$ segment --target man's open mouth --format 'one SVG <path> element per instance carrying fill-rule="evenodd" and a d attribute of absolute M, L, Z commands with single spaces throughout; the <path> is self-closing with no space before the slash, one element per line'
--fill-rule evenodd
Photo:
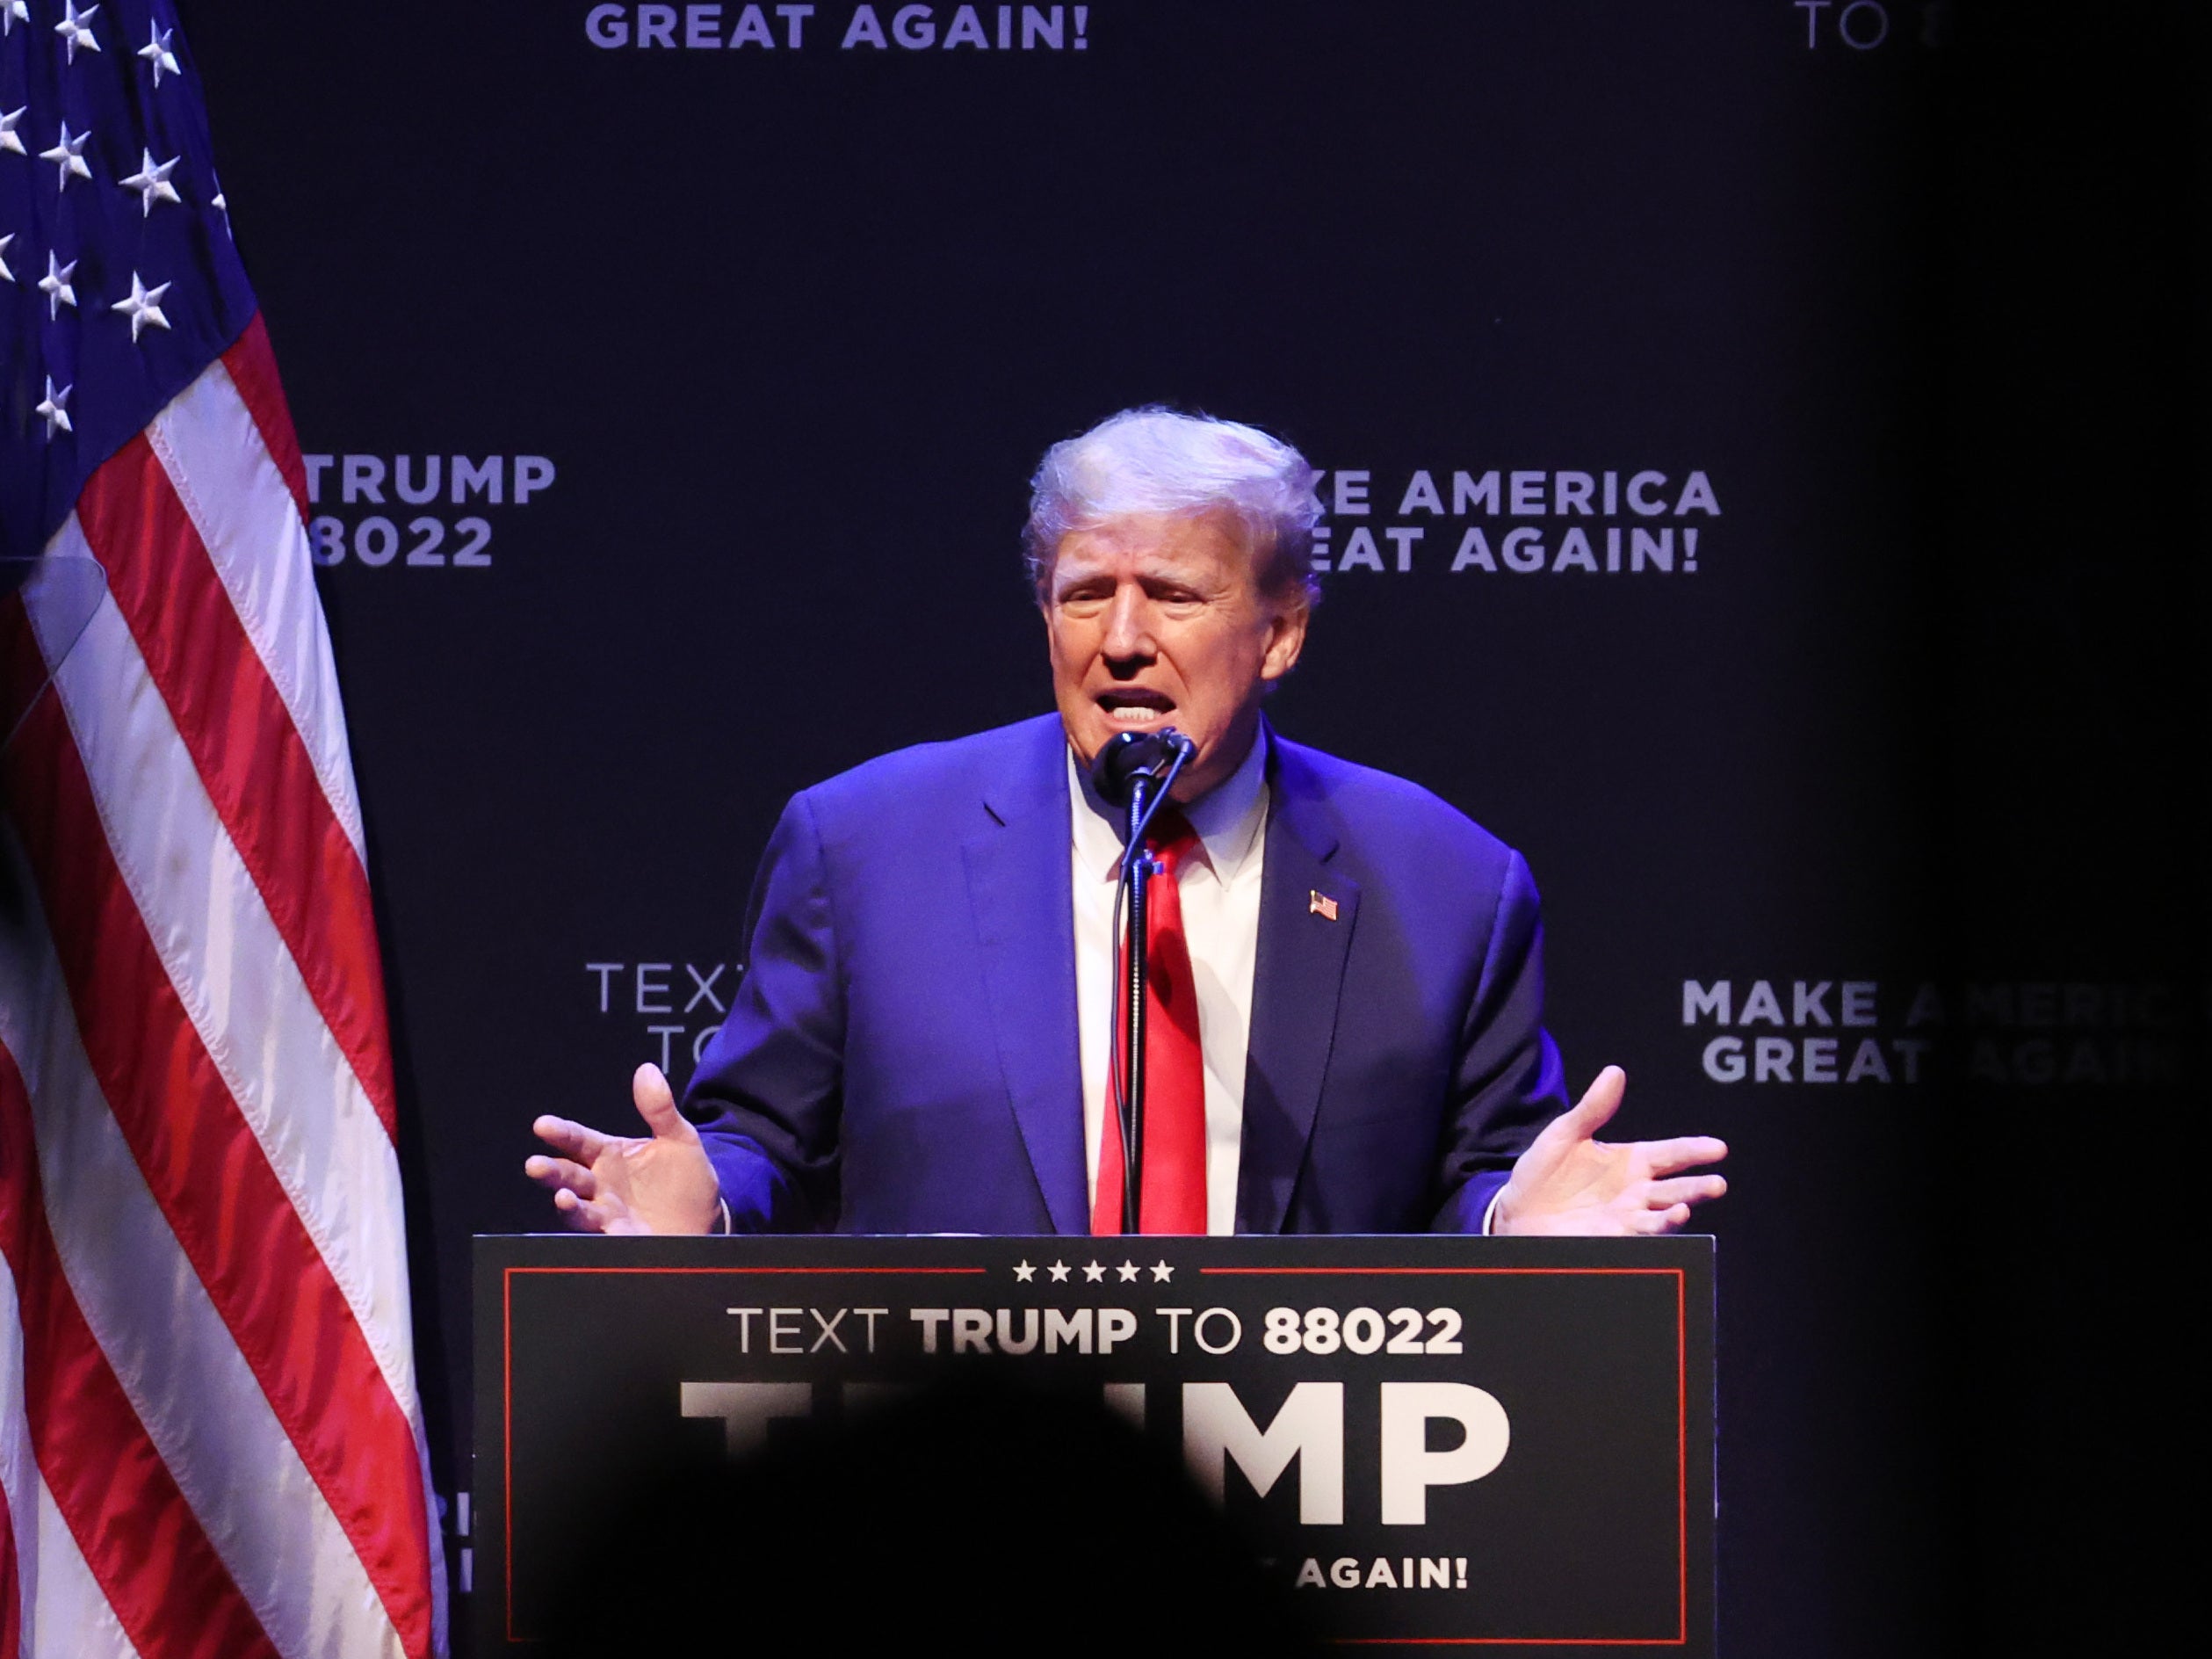
<path fill-rule="evenodd" d="M 1175 706 L 1173 700 L 1163 694 L 1149 691 L 1130 690 L 1101 694 L 1097 699 L 1099 706 L 1116 723 L 1135 726 L 1146 725 L 1172 714 Z"/>

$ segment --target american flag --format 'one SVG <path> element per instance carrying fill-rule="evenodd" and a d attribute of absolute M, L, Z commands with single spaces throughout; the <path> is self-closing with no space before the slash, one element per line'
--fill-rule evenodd
<path fill-rule="evenodd" d="M 325 624 L 313 584 L 300 452 L 214 167 L 193 58 L 163 0 L 0 0 L 0 1655 L 422 1655 L 444 1648 L 444 1586 L 414 1370 L 390 1057 L 358 805 Z"/>

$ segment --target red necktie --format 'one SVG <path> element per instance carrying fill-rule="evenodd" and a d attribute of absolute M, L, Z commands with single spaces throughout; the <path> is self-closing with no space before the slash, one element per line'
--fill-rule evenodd
<path fill-rule="evenodd" d="M 1185 860 L 1199 849 L 1198 838 L 1178 811 L 1163 806 L 1147 839 L 1160 869 L 1148 886 L 1147 978 L 1139 1229 L 1142 1233 L 1203 1235 L 1207 1232 L 1204 1080 L 1195 985 L 1182 916 L 1177 876 Z M 1111 1092 L 1103 1119 L 1093 1215 L 1094 1235 L 1120 1234 L 1124 1161 Z M 1114 1040 L 1119 1041 L 1120 1018 L 1117 1005 Z M 1117 960 L 1116 980 L 1122 982 L 1124 965 Z"/>

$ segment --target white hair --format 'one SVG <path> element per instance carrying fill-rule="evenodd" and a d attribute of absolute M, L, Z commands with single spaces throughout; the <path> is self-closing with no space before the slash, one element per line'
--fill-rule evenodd
<path fill-rule="evenodd" d="M 1151 406 L 1124 410 L 1047 451 L 1034 477 L 1024 542 L 1029 572 L 1041 599 L 1059 545 L 1066 535 L 1124 515 L 1228 513 L 1240 523 L 1262 591 L 1296 592 L 1309 605 L 1319 597 L 1310 567 L 1313 527 L 1323 509 L 1313 488 L 1316 474 L 1298 450 L 1255 427 Z"/>

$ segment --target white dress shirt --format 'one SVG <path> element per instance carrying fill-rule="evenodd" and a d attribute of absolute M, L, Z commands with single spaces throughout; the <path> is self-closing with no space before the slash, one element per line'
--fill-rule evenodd
<path fill-rule="evenodd" d="M 1242 1101 L 1253 998 L 1269 798 L 1266 779 L 1267 738 L 1262 734 L 1233 776 L 1182 810 L 1201 843 L 1200 852 L 1184 860 L 1177 881 L 1184 931 L 1196 982 L 1204 1087 L 1208 1233 L 1233 1233 L 1240 1148 Z M 1088 1186 L 1095 1194 L 1102 1134 L 1110 1119 L 1107 1096 L 1113 1042 L 1114 902 L 1123 844 L 1115 812 L 1098 799 L 1071 750 L 1067 764 L 1071 794 L 1073 902 Z"/>

